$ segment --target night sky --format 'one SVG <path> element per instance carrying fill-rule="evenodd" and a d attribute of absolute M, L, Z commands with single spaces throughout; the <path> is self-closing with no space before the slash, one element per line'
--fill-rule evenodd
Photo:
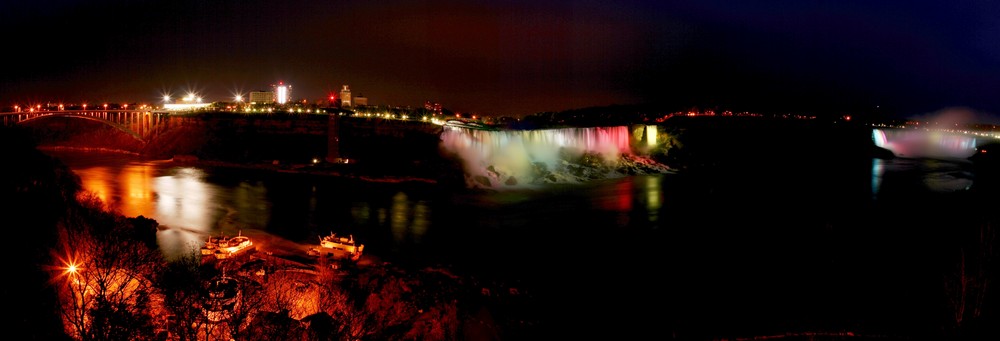
<path fill-rule="evenodd" d="M 614 104 L 662 104 L 754 110 L 868 110 L 875 107 L 902 117 L 925 115 L 952 107 L 967 107 L 988 119 L 1000 110 L 1000 4 L 989 1 L 892 2 L 888 1 L 435 1 L 174 0 L 164 1 L 85 0 L 2 1 L 0 11 L 5 60 L 0 73 L 0 105 L 58 102 L 124 102 L 157 103 L 166 92 L 176 97 L 193 90 L 209 101 L 229 101 L 234 93 L 266 89 L 280 81 L 292 85 L 293 98 L 317 101 L 346 84 L 376 105 L 421 106 L 426 101 L 438 102 L 453 111 L 512 116 Z"/>

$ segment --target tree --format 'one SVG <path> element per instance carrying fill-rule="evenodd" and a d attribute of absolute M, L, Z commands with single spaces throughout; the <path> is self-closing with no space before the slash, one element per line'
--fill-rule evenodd
<path fill-rule="evenodd" d="M 154 334 L 155 307 L 152 298 L 155 292 L 156 275 L 160 270 L 162 258 L 158 250 L 149 248 L 146 244 L 131 238 L 133 226 L 123 219 L 94 219 L 94 217 L 107 218 L 107 216 L 94 212 L 97 201 L 90 200 L 88 205 L 71 210 L 60 226 L 59 247 L 54 252 L 62 262 L 62 272 L 58 278 L 62 282 L 60 288 L 60 309 L 68 335 L 81 340 L 136 340 L 151 339 Z"/>
<path fill-rule="evenodd" d="M 159 286 L 163 292 L 165 309 L 171 320 L 166 327 L 173 336 L 182 341 L 197 340 L 199 336 L 199 332 L 205 328 L 207 320 L 202 317 L 202 312 L 198 307 L 202 297 L 201 286 L 206 280 L 202 270 L 200 256 L 193 253 L 168 263 L 166 270 L 160 278 Z"/>

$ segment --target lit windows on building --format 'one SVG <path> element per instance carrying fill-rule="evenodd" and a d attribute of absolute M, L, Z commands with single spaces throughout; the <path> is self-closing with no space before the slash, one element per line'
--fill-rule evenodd
<path fill-rule="evenodd" d="M 274 101 L 280 104 L 286 104 L 290 98 L 291 86 L 283 84 L 284 83 L 280 81 L 278 85 L 274 86 Z"/>
<path fill-rule="evenodd" d="M 267 91 L 254 91 L 249 93 L 249 102 L 252 104 L 267 104 L 275 102 L 275 93 Z"/>
<path fill-rule="evenodd" d="M 341 106 L 344 107 L 348 107 L 352 106 L 352 101 L 351 92 L 348 85 L 343 85 L 343 87 L 341 91 L 340 90 Z"/>

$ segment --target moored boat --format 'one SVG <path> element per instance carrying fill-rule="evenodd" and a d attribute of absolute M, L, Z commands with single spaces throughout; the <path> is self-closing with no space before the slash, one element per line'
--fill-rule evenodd
<path fill-rule="evenodd" d="M 229 237 L 224 235 L 209 237 L 205 244 L 201 249 L 201 254 L 205 256 L 213 255 L 218 259 L 225 259 L 234 256 L 250 249 L 253 245 L 252 240 L 247 236 L 243 236 L 241 232 L 236 236 Z"/>
<path fill-rule="evenodd" d="M 206 242 L 201 248 L 201 255 L 213 255 L 217 249 L 220 244 L 224 242 L 228 238 L 224 235 L 217 236 L 209 236 Z"/>
<path fill-rule="evenodd" d="M 320 238 L 320 246 L 309 249 L 309 254 L 315 256 L 320 256 L 325 254 L 337 256 L 338 255 L 343 255 L 355 260 L 360 257 L 364 249 L 364 245 L 356 241 L 352 235 L 344 236 L 331 233 Z"/>

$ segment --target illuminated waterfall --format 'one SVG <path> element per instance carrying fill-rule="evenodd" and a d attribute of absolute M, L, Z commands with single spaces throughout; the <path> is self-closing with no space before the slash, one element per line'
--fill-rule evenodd
<path fill-rule="evenodd" d="M 548 182 L 572 181 L 569 177 L 563 178 L 558 175 L 572 159 L 587 154 L 599 155 L 606 162 L 615 162 L 624 154 L 631 154 L 629 129 L 625 126 L 609 127 L 571 128 L 521 131 L 493 131 L 469 129 L 457 127 L 445 127 L 441 136 L 443 149 L 447 152 L 456 154 L 463 159 L 466 175 L 472 178 L 490 179 L 490 187 L 502 183 L 508 186 L 523 185 L 537 181 L 540 169 L 548 172 Z"/>
<path fill-rule="evenodd" d="M 977 138 L 973 135 L 930 130 L 904 129 L 873 129 L 873 140 L 877 146 L 890 150 L 898 157 L 917 158 L 925 157 L 936 158 L 968 158 L 976 152 L 977 144 Z"/>

